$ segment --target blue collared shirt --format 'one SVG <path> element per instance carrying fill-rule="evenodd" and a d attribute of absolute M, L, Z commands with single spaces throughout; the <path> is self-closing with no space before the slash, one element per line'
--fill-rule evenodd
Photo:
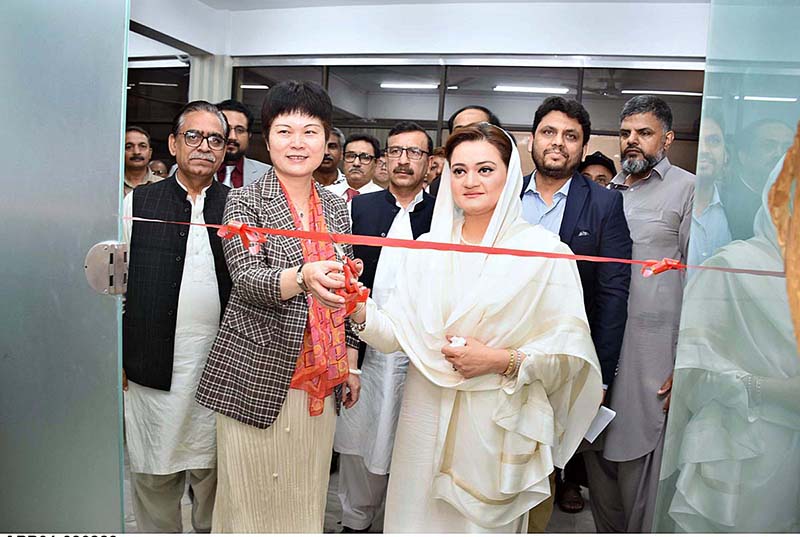
<path fill-rule="evenodd" d="M 688 252 L 688 265 L 700 265 L 718 249 L 731 242 L 732 238 L 725 212 L 717 188 L 715 184 L 711 201 L 699 216 L 693 212 Z M 690 268 L 689 275 L 695 272 Z"/>
<path fill-rule="evenodd" d="M 571 182 L 572 178 L 568 179 L 565 183 L 553 196 L 553 201 L 552 205 L 548 206 L 541 196 L 536 186 L 536 171 L 532 176 L 529 184 L 523 195 L 522 202 L 522 214 L 524 219 L 532 225 L 540 224 L 546 229 L 558 235 L 559 234 L 565 210 L 566 200 Z"/>

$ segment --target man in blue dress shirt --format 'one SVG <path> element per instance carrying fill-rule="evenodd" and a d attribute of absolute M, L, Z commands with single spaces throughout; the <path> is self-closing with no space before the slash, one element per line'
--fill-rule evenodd
<path fill-rule="evenodd" d="M 555 96 L 547 98 L 535 113 L 529 147 L 537 171 L 524 178 L 522 195 L 523 217 L 532 224 L 539 224 L 557 235 L 577 254 L 630 259 L 632 243 L 623 208 L 622 196 L 618 192 L 605 189 L 577 172 L 591 134 L 590 115 L 580 103 Z M 631 274 L 630 266 L 622 263 L 595 263 L 578 261 L 578 267 L 584 292 L 584 302 L 606 389 L 613 383 L 627 317 L 627 302 Z M 533 509 L 528 532 L 543 531 L 552 510 L 552 499 L 545 507 Z"/>

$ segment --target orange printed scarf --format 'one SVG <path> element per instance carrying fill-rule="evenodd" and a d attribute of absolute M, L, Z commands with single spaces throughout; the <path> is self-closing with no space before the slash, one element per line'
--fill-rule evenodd
<path fill-rule="evenodd" d="M 344 307 L 333 312 L 320 304 L 307 294 L 308 316 L 301 350 L 291 382 L 290 387 L 308 392 L 309 415 L 314 416 L 321 415 L 324 408 L 324 399 L 333 393 L 334 388 L 345 381 L 350 373 L 346 350 L 344 322 Z M 337 260 L 332 244 L 303 239 L 301 245 L 305 263 L 323 260 Z M 320 199 L 313 184 L 309 201 L 309 231 L 328 233 Z M 296 229 L 302 230 L 302 222 L 282 183 L 282 189 L 290 208 Z"/>

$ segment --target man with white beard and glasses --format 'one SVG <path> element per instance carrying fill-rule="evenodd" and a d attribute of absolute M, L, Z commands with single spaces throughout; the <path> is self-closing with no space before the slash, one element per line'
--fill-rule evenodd
<path fill-rule="evenodd" d="M 591 495 L 592 512 L 598 532 L 651 532 L 672 381 L 685 275 L 683 271 L 668 271 L 648 280 L 638 275 L 631 279 L 627 319 L 616 377 L 612 388 L 606 398 L 606 404 L 616 411 L 616 417 L 593 446 L 597 451 L 584 452 Z M 611 181 L 611 188 L 621 191 L 624 201 L 624 210 L 633 242 L 632 259 L 674 258 L 683 263 L 687 261 L 695 176 L 671 164 L 666 154 L 674 138 L 671 109 L 661 98 L 643 94 L 628 101 L 621 111 L 620 148 L 622 171 Z"/>

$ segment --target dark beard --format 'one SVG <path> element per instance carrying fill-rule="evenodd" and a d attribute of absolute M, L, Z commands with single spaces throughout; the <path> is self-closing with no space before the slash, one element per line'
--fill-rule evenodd
<path fill-rule="evenodd" d="M 225 152 L 224 162 L 227 164 L 233 164 L 238 162 L 244 155 L 244 151 L 238 150 L 233 153 Z"/>
<path fill-rule="evenodd" d="M 550 167 L 543 164 L 537 156 L 531 155 L 534 162 L 537 173 L 541 174 L 547 177 L 558 178 L 571 177 L 575 172 L 579 166 L 580 162 L 575 163 L 572 167 L 568 167 L 568 161 L 565 161 L 565 165 L 560 167 Z"/>

